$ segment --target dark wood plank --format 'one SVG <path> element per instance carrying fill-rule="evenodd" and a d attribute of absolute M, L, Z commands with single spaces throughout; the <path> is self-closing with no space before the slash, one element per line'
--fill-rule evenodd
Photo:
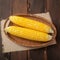
<path fill-rule="evenodd" d="M 1 7 L 1 13 L 0 11 L 1 15 L 0 17 L 5 18 L 7 18 L 11 13 L 11 8 L 10 3 L 11 5 L 11 0 L 1 0 L 1 5 L 0 3 Z"/>
<path fill-rule="evenodd" d="M 2 53 L 2 43 L 1 32 L 1 19 L 0 21 L 0 53 Z M 0 1 L 0 20 L 1 18 L 1 0 Z"/>
<path fill-rule="evenodd" d="M 45 5 L 45 1 L 43 0 L 28 0 L 28 4 L 30 5 L 28 9 L 29 10 L 28 13 L 40 13 L 45 11 L 45 7 L 44 9 Z"/>
<path fill-rule="evenodd" d="M 13 0 L 0 0 L 0 16 L 3 19 L 6 18 L 11 15 L 15 13 L 15 11 L 13 10 Z M 9 52 L 8 54 L 4 54 L 5 57 L 12 60 L 16 60 L 17 59 L 17 60 L 26 60 L 27 59 L 27 54 L 26 51 L 23 52 L 15 52 L 10 54 Z M 2 58 L 2 52 L 1 52 L 1 58 Z M 17 13 L 18 13 L 18 10 L 17 10 Z M 2 46 L 0 45 L 2 49 Z M 19 10 L 20 8 L 18 8 Z M 0 42 L 2 42 L 1 40 Z M 17 3 L 18 6 L 18 3 Z M 2 51 L 2 50 L 0 49 Z M 10 56 L 8 57 L 8 56 Z M 17 1 L 17 0 L 16 0 Z M 22 1 L 22 0 L 21 1 Z M 17 8 L 16 8 L 17 9 Z M 0 36 L 1 37 L 1 36 Z M 1 43 L 0 43 L 1 44 Z M 11 57 L 11 58 L 10 57 Z M 1 59 L 0 60 L 1 60 Z"/>
<path fill-rule="evenodd" d="M 26 54 L 27 54 L 27 51 L 23 51 L 19 52 L 12 52 L 11 56 L 11 60 L 27 60 L 27 58 L 28 58 Z"/>
<path fill-rule="evenodd" d="M 1 3 L 3 1 L 0 0 L 0 17 L 1 19 L 1 8 L 2 4 Z"/>
<path fill-rule="evenodd" d="M 44 49 L 40 49 L 42 48 L 38 49 L 32 50 L 30 52 L 30 58 L 33 60 L 45 60 L 44 53 Z"/>
<path fill-rule="evenodd" d="M 53 46 L 48 47 L 48 52 L 47 50 L 48 54 L 48 60 L 60 60 L 60 0 L 51 0 L 47 2 L 49 3 L 48 6 L 50 7 L 47 8 L 48 12 L 49 10 L 52 18 L 52 20 L 55 25 L 57 29 L 57 35 L 56 40 L 57 38 L 56 42 L 57 40 L 57 44 Z"/>
<path fill-rule="evenodd" d="M 28 8 L 28 13 L 34 14 L 32 13 L 40 13 L 45 12 L 45 1 L 43 0 L 28 0 L 28 4 L 30 5 Z M 31 50 L 30 53 L 30 59 L 33 60 L 47 60 L 47 56 L 44 56 L 44 49 L 34 49 L 36 50 Z"/>
<path fill-rule="evenodd" d="M 14 16 L 16 13 L 17 15 L 22 14 L 27 14 L 27 0 L 14 0 L 13 3 L 13 12 Z"/>
<path fill-rule="evenodd" d="M 0 23 L 1 24 L 1 21 L 3 18 L 7 18 L 10 14 L 10 3 L 9 5 L 10 1 L 6 0 L 0 0 Z M 4 56 L 3 52 L 3 48 L 1 35 L 1 30 L 0 31 L 0 60 L 5 60 L 6 57 Z M 1 25 L 0 24 L 0 28 L 1 28 Z"/>
<path fill-rule="evenodd" d="M 12 15 L 19 14 L 17 15 L 22 14 L 27 14 L 27 0 L 13 0 L 15 1 L 11 0 L 9 1 L 11 2 L 10 5 L 11 13 Z M 12 52 L 10 58 L 11 56 L 11 60 L 27 60 L 27 51 L 20 51 L 18 52 Z"/>
<path fill-rule="evenodd" d="M 1 32 L 1 28 L 0 31 L 0 60 L 4 60 L 5 59 L 3 55 L 3 50 L 2 41 Z M 1 19 L 0 21 L 0 29 L 1 27 Z"/>
<path fill-rule="evenodd" d="M 4 1 L 4 0 L 0 0 L 0 24 L 1 24 L 1 21 L 3 18 L 7 18 L 10 15 L 10 4 L 9 3 L 11 2 L 7 0 Z M 3 52 L 3 49 L 5 49 L 3 48 L 4 45 L 2 44 L 2 38 L 1 38 L 1 30 L 0 30 L 0 44 L 1 44 L 0 46 L 0 53 L 2 54 L 0 55 L 1 58 L 0 60 L 6 60 L 6 58 Z M 0 25 L 1 26 L 1 25 Z M 1 28 L 1 27 L 0 27 Z M 2 48 L 2 49 L 1 49 Z"/>

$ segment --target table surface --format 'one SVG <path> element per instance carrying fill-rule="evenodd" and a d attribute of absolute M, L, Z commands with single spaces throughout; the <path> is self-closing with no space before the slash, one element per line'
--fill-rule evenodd
<path fill-rule="evenodd" d="M 18 51 L 22 51 L 26 50 L 37 49 L 35 48 L 30 48 L 22 46 L 19 45 L 13 42 L 9 39 L 8 38 L 4 33 L 3 28 L 3 27 L 5 20 L 3 20 L 5 19 L 1 20 L 1 32 L 2 38 L 3 50 L 4 53 L 13 52 Z M 52 22 L 49 12 L 46 13 L 34 14 L 36 16 L 40 16 L 45 18 L 49 21 Z M 56 44 L 56 43 L 57 42 L 53 43 Z"/>

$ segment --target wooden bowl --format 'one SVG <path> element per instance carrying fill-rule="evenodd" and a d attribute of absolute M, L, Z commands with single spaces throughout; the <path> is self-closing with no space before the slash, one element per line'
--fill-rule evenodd
<path fill-rule="evenodd" d="M 7 33 L 6 34 L 5 32 L 6 36 L 8 36 L 8 38 L 19 45 L 22 45 L 27 47 L 31 47 L 38 48 L 39 47 L 40 48 L 45 47 L 51 45 L 56 44 L 56 39 L 55 41 L 56 33 L 56 29 L 52 22 L 47 21 L 45 18 L 32 16 L 30 15 L 20 15 L 20 16 L 29 18 L 35 20 L 40 21 L 38 22 L 42 22 L 50 26 L 51 26 L 51 27 L 54 31 L 54 33 L 52 35 L 53 37 L 51 41 L 43 43 L 44 42 L 31 41 L 30 41 L 26 39 L 20 38 Z M 6 28 L 7 26 L 16 25 L 14 24 L 8 19 L 7 18 L 4 24 L 4 28 Z"/>

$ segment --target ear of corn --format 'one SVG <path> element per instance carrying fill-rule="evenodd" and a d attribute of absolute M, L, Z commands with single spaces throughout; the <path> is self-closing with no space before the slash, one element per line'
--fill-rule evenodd
<path fill-rule="evenodd" d="M 16 26 L 11 26 L 6 28 L 5 27 L 5 31 L 15 36 L 24 38 L 34 41 L 41 41 L 43 42 L 50 41 L 52 38 L 53 37 L 45 33 L 34 30 L 25 28 L 20 27 Z"/>
<path fill-rule="evenodd" d="M 54 33 L 54 32 L 51 27 L 41 22 L 39 22 L 35 20 L 31 19 L 18 16 L 11 16 L 10 15 L 9 20 L 12 20 L 10 21 L 20 26 L 33 29 L 34 30 L 40 31 L 48 33 Z"/>

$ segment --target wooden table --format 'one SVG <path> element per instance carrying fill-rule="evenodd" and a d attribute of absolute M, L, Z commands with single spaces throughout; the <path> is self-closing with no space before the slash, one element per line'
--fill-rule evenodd
<path fill-rule="evenodd" d="M 35 14 L 37 12 L 37 13 L 40 13 L 40 12 L 46 12 L 46 11 L 49 11 L 52 17 L 52 20 L 55 25 L 57 29 L 57 31 L 58 33 L 57 33 L 57 45 L 49 46 L 49 47 L 47 47 L 48 60 L 60 60 L 60 0 L 57 1 L 57 0 L 34 0 L 34 3 L 36 3 L 36 5 L 33 4 L 33 6 L 32 6 L 32 11 L 34 11 Z M 21 13 L 20 7 L 19 7 L 19 9 L 18 9 L 18 6 L 20 6 L 20 3 L 19 2 L 20 0 L 0 0 L 0 17 L 2 17 L 0 18 L 1 21 L 1 18 L 6 18 L 14 13 L 15 14 L 15 13 Z M 26 51 L 23 51 L 23 52 L 14 52 L 14 53 L 11 53 L 11 58 L 12 58 L 12 60 L 19 60 L 19 59 L 21 60 L 26 60 L 27 58 L 25 58 L 26 56 L 24 56 L 24 54 L 26 55 Z M 39 49 L 35 51 L 34 49 L 33 52 L 31 53 L 32 56 L 35 56 L 33 58 L 34 58 L 36 57 L 39 58 L 39 60 L 43 60 L 41 59 L 42 53 L 41 49 Z M 25 1 L 24 5 L 22 5 L 24 7 L 24 5 L 27 6 L 26 3 L 27 0 L 22 0 Z M 24 56 L 24 59 L 20 59 L 20 56 Z M 33 1 L 33 0 L 29 0 L 29 1 Z M 24 9 L 26 11 L 27 9 Z M 37 10 L 35 10 L 37 8 Z M 34 54 L 35 52 L 36 54 Z M 7 54 L 8 56 L 9 54 Z M 16 56 L 16 54 L 18 55 Z M 38 1 L 36 2 L 36 1 Z M 40 51 L 38 52 L 38 51 Z M 12 57 L 12 56 L 14 56 Z M 41 3 L 41 4 L 40 4 Z M 38 56 L 38 57 L 37 57 Z M 39 57 L 40 57 L 40 58 Z M 42 58 L 43 58 L 43 57 Z"/>

